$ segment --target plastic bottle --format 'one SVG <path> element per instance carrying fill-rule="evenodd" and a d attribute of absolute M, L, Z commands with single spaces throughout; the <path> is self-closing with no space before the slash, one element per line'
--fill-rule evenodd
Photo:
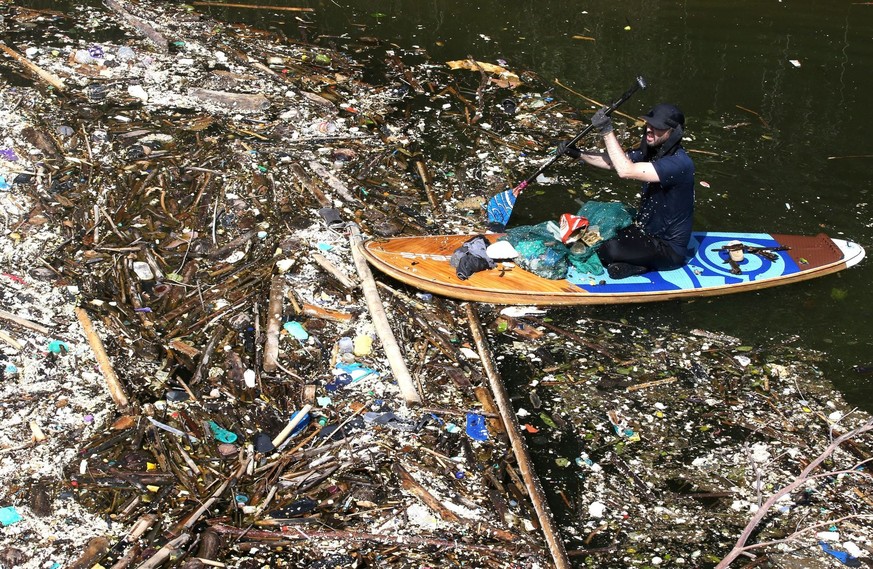
<path fill-rule="evenodd" d="M 351 364 L 355 362 L 355 357 L 354 353 L 351 352 L 341 353 L 340 359 L 343 363 L 347 364 Z"/>
<path fill-rule="evenodd" d="M 79 49 L 75 51 L 73 58 L 76 63 L 83 64 L 92 64 L 96 62 L 94 58 L 89 52 L 88 50 L 83 49 Z"/>
<path fill-rule="evenodd" d="M 354 349 L 354 341 L 349 337 L 340 337 L 338 344 L 339 353 L 343 354 L 346 353 L 351 353 Z"/>
<path fill-rule="evenodd" d="M 132 263 L 132 269 L 138 278 L 142 281 L 146 281 L 153 280 L 155 276 L 150 267 L 147 263 L 140 261 L 136 261 Z"/>
<path fill-rule="evenodd" d="M 134 60 L 136 56 L 136 54 L 133 49 L 127 46 L 123 46 L 118 49 L 116 56 L 119 62 L 128 62 Z"/>

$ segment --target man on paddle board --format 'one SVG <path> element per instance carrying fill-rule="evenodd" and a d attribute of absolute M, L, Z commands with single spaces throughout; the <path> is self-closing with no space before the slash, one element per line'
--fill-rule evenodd
<path fill-rule="evenodd" d="M 611 278 L 620 279 L 654 270 L 670 270 L 683 265 L 686 261 L 687 249 L 691 234 L 694 205 L 694 163 L 681 145 L 685 118 L 681 110 L 673 104 L 663 103 L 657 105 L 641 118 L 647 124 L 640 146 L 626 153 L 622 148 L 613 130 L 611 119 L 602 108 L 592 118 L 592 125 L 601 132 L 607 152 L 583 152 L 574 146 L 559 145 L 558 152 L 597 167 L 615 170 L 621 178 L 642 181 L 640 204 L 633 224 L 619 231 L 616 236 L 602 243 L 596 252 Z"/>

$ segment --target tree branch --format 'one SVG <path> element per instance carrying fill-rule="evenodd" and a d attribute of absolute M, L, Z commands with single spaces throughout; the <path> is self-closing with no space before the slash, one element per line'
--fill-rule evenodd
<path fill-rule="evenodd" d="M 839 473 L 851 473 L 853 470 L 846 470 L 834 471 L 813 475 L 812 472 L 837 450 L 842 443 L 863 433 L 873 430 L 873 418 L 855 429 L 844 434 L 833 440 L 820 455 L 810 462 L 801 472 L 795 480 L 770 496 L 758 510 L 744 529 L 733 548 L 716 567 L 716 569 L 725 569 L 741 554 L 751 549 L 762 547 L 766 544 L 745 545 L 754 530 L 767 515 L 769 511 L 782 497 L 795 491 L 806 482 L 811 479 L 835 475 Z M 808 528 L 802 528 L 787 538 L 766 543 L 768 545 L 785 542 L 797 535 L 806 532 Z M 809 528 L 817 527 L 817 523 Z"/>

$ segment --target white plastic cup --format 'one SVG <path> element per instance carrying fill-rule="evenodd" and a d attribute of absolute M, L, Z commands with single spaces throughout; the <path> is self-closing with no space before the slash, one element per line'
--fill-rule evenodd
<path fill-rule="evenodd" d="M 740 262 L 744 260 L 744 252 L 742 248 L 742 242 L 735 240 L 728 243 L 730 259 L 735 262 Z"/>

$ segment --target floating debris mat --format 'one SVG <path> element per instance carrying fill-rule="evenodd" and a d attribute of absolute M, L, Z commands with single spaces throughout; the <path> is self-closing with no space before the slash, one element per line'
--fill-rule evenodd
<path fill-rule="evenodd" d="M 0 370 L 0 565 L 22 567 L 292 566 L 297 567 L 546 567 L 550 562 L 539 524 L 457 305 L 378 282 L 384 313 L 420 404 L 405 396 L 353 260 L 350 222 L 368 236 L 481 231 L 484 198 L 504 189 L 584 121 L 536 75 L 474 60 L 436 63 L 421 49 L 404 49 L 357 32 L 346 38 L 318 38 L 303 18 L 299 38 L 217 21 L 180 3 L 106 1 L 51 11 L 2 3 L 0 190 L 3 231 L 0 235 Z M 643 333 L 621 324 L 585 324 L 568 336 L 543 322 L 490 316 L 490 327 L 534 350 L 515 365 L 535 381 L 525 419 L 531 447 L 552 449 L 541 462 L 570 544 L 581 564 L 623 566 L 679 561 L 698 567 L 727 552 L 757 500 L 748 489 L 759 471 L 763 498 L 790 477 L 771 477 L 769 467 L 811 464 L 830 430 L 852 429 L 861 418 L 803 382 L 805 365 L 775 364 L 763 350 L 741 351 L 739 343 Z M 809 503 L 845 516 L 870 494 L 851 471 L 808 494 Z M 794 492 L 785 518 L 768 519 L 757 536 L 779 535 L 796 511 L 824 518 Z M 863 541 L 848 517 L 837 525 L 840 545 Z M 739 504 L 718 517 L 701 504 Z M 844 464 L 843 446 L 831 455 L 834 469 Z M 735 471 L 714 475 L 708 465 L 721 469 L 732 459 Z M 742 434 L 749 449 L 729 443 Z"/>
<path fill-rule="evenodd" d="M 421 395 L 421 406 L 406 405 L 360 293 L 344 222 L 357 221 L 368 234 L 422 233 L 442 223 L 470 225 L 478 197 L 481 179 L 498 180 L 474 166 L 470 186 L 442 162 L 422 155 L 421 139 L 434 117 L 421 109 L 436 102 L 466 107 L 439 136 L 467 138 L 455 128 L 478 124 L 485 117 L 513 117 L 489 102 L 505 99 L 515 83 L 484 88 L 478 75 L 434 68 L 423 54 L 397 52 L 386 44 L 356 46 L 356 57 L 385 57 L 387 71 L 378 84 L 367 83 L 351 52 L 239 26 L 225 25 L 176 4 L 109 2 L 62 12 L 2 6 L 8 50 L 0 68 L 12 81 L 1 86 L 3 240 L 3 354 L 0 521 L 3 525 L 0 565 L 116 566 L 204 565 L 325 567 L 434 565 L 538 567 L 548 559 L 533 511 L 464 332 L 454 304 L 383 288 L 391 321 Z M 482 96 L 463 104 L 471 84 Z M 492 160 L 491 153 L 471 157 L 470 165 Z M 339 223 L 318 214 L 336 207 Z M 77 40 L 55 30 L 75 30 Z"/>
<path fill-rule="evenodd" d="M 873 486 L 864 466 L 871 458 L 870 417 L 847 407 L 817 367 L 822 356 L 785 345 L 746 346 L 737 339 L 697 330 L 687 334 L 666 330 L 647 330 L 625 322 L 582 320 L 562 326 L 529 315 L 518 318 L 502 315 L 493 326 L 505 377 L 529 378 L 512 389 L 527 394 L 516 399 L 516 410 L 552 502 L 564 504 L 558 519 L 570 556 L 594 567 L 649 567 L 661 565 L 712 566 L 745 550 L 758 562 L 783 566 L 832 567 L 836 561 L 831 553 L 861 555 L 870 545 L 869 505 Z"/>

